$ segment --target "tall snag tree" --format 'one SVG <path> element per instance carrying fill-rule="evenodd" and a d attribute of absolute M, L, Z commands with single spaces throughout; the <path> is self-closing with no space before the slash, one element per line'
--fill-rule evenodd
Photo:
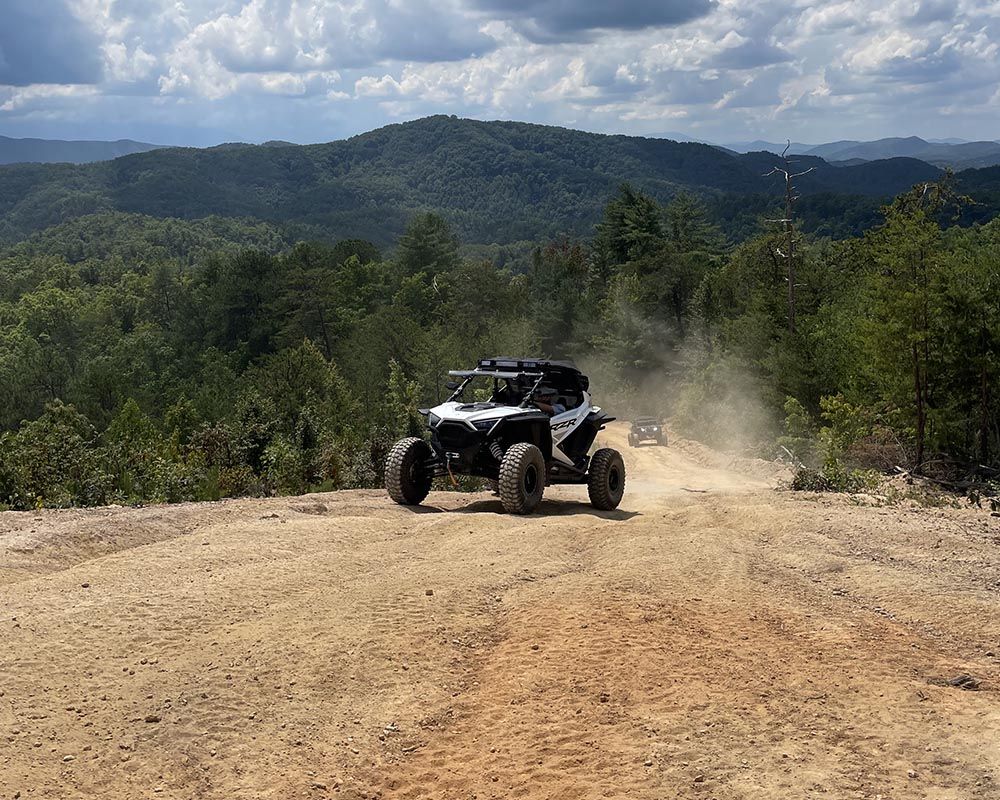
<path fill-rule="evenodd" d="M 796 287 L 795 248 L 797 237 L 794 216 L 794 204 L 799 198 L 794 185 L 794 180 L 814 171 L 814 166 L 799 172 L 792 172 L 791 166 L 794 162 L 787 157 L 790 141 L 781 153 L 783 166 L 775 166 L 764 177 L 777 174 L 783 176 L 785 183 L 785 211 L 783 219 L 770 221 L 782 223 L 784 235 L 784 253 L 780 248 L 775 252 L 786 261 L 788 310 L 788 329 L 791 334 L 796 332 Z"/>

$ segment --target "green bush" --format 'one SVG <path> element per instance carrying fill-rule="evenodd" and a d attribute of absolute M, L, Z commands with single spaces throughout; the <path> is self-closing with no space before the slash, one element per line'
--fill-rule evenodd
<path fill-rule="evenodd" d="M 819 470 L 806 467 L 801 467 L 796 470 L 791 481 L 791 489 L 798 491 L 852 493 L 866 492 L 877 488 L 881 477 L 876 471 L 844 468 L 839 462 L 829 462 Z"/>
<path fill-rule="evenodd" d="M 89 421 L 72 406 L 56 401 L 47 405 L 41 417 L 24 425 L 14 434 L 6 434 L 0 442 L 0 488 L 4 493 L 0 502 L 11 508 L 26 509 L 38 506 L 64 507 L 102 504 L 107 502 L 112 486 L 110 477 L 103 468 L 96 446 L 96 433 Z"/>
<path fill-rule="evenodd" d="M 785 417 L 784 426 L 784 433 L 777 441 L 780 446 L 785 448 L 797 459 L 804 464 L 814 463 L 817 458 L 817 450 L 818 446 L 816 426 L 811 416 L 799 400 L 793 397 L 787 397 L 784 404 Z"/>

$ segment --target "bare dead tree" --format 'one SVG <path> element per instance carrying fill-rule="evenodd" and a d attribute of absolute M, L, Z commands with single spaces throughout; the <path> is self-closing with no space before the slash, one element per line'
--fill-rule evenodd
<path fill-rule="evenodd" d="M 787 266 L 788 326 L 789 332 L 794 333 L 796 309 L 795 300 L 796 289 L 795 254 L 796 231 L 794 220 L 794 204 L 799 198 L 794 186 L 794 180 L 813 171 L 815 167 L 793 173 L 791 164 L 797 163 L 788 158 L 788 151 L 790 147 L 790 140 L 786 140 L 786 145 L 781 154 L 783 166 L 776 166 L 763 177 L 779 174 L 783 176 L 785 181 L 785 213 L 783 219 L 769 220 L 767 221 L 783 224 L 785 238 L 784 251 L 776 247 L 776 254 L 785 260 Z"/>

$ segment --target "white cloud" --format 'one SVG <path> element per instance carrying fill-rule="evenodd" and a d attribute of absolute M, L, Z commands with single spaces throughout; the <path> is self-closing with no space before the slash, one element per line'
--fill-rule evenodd
<path fill-rule="evenodd" d="M 97 96 L 100 92 L 96 87 L 87 85 L 34 84 L 26 87 L 12 87 L 6 90 L 6 95 L 0 105 L 0 112 L 8 112 L 25 111 L 34 115 L 43 114 L 63 106 L 68 102 L 74 102 L 89 97 Z"/>
<path fill-rule="evenodd" d="M 105 75 L 109 81 L 136 82 L 148 78 L 153 72 L 158 62 L 156 57 L 149 53 L 140 45 L 130 49 L 124 42 L 106 42 L 102 47 L 105 63 Z"/>
<path fill-rule="evenodd" d="M 0 122 L 29 136 L 33 119 L 87 120 L 95 128 L 106 125 L 109 136 L 128 135 L 131 129 L 111 128 L 114 118 L 155 125 L 209 125 L 249 138 L 329 139 L 397 119 L 442 112 L 485 118 L 511 118 L 638 134 L 656 134 L 665 120 L 679 120 L 702 136 L 821 138 L 903 134 L 982 136 L 1000 127 L 996 88 L 1000 81 L 1000 0 L 788 0 L 700 0 L 698 7 L 656 0 L 629 0 L 621 6 L 574 3 L 564 0 L 37 0 L 44 3 L 67 2 L 91 36 L 103 74 L 90 93 L 25 87 L 0 91 Z M 964 108 L 979 132 L 961 129 L 955 111 Z M 136 111 L 108 116 L 109 107 Z M 24 15 L 29 0 L 15 0 Z"/>
<path fill-rule="evenodd" d="M 893 31 L 872 39 L 851 54 L 847 64 L 850 68 L 863 72 L 875 72 L 889 63 L 921 57 L 927 54 L 929 43 L 926 39 L 919 39 L 903 31 Z"/>

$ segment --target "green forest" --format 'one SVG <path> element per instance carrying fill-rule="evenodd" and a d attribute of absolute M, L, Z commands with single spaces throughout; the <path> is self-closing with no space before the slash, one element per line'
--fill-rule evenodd
<path fill-rule="evenodd" d="M 586 238 L 601 217 L 604 204 L 623 180 L 664 204 L 684 189 L 699 197 L 729 240 L 739 241 L 756 234 L 758 218 L 778 210 L 783 187 L 768 175 L 777 158 L 768 152 L 738 154 L 705 144 L 637 137 L 601 135 L 555 127 L 512 122 L 485 122 L 436 116 L 369 132 L 346 140 L 307 146 L 230 144 L 207 149 L 167 148 L 92 164 L 22 164 L 0 168 L 0 244 L 12 244 L 49 227 L 84 216 L 115 211 L 189 220 L 215 216 L 259 219 L 281 227 L 293 241 L 363 238 L 390 249 L 416 213 L 441 213 L 465 243 L 485 245 L 541 242 L 564 236 Z M 799 181 L 802 198 L 798 212 L 804 231 L 821 236 L 855 236 L 877 222 L 879 205 L 918 182 L 941 179 L 943 170 L 914 158 L 892 158 L 850 166 L 833 166 L 817 157 L 799 156 L 796 164 L 813 170 Z M 954 177 L 958 190 L 975 196 L 979 204 L 966 210 L 963 224 L 990 219 L 1000 211 L 1000 167 L 964 170 Z"/>
<path fill-rule="evenodd" d="M 906 469 L 946 477 L 997 474 L 1000 456 L 1000 220 L 963 227 L 951 223 L 967 202 L 946 181 L 917 186 L 881 208 L 881 222 L 861 236 L 838 240 L 807 236 L 761 220 L 761 233 L 731 246 L 700 200 L 683 192 L 665 205 L 626 183 L 611 196 L 590 236 L 536 245 L 522 270 L 465 255 L 451 225 L 434 213 L 415 214 L 389 255 L 365 240 L 293 243 L 268 223 L 217 218 L 183 221 L 114 212 L 78 218 L 6 249 L 0 258 L 0 501 L 7 508 L 180 501 L 378 485 L 385 450 L 396 437 L 420 430 L 419 407 L 442 400 L 444 373 L 485 355 L 531 353 L 573 358 L 591 374 L 596 401 L 623 418 L 639 412 L 670 415 L 682 432 L 719 447 L 767 456 L 791 452 L 821 485 L 846 488 L 870 470 Z"/>

